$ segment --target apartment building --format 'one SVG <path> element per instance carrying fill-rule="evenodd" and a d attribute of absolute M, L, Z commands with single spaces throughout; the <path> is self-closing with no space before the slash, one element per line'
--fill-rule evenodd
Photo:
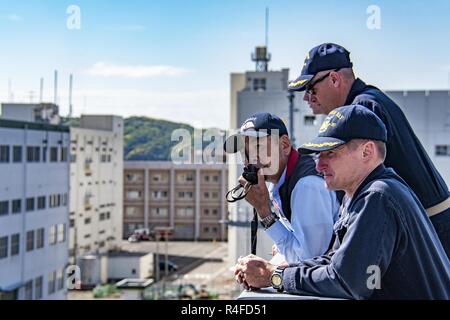
<path fill-rule="evenodd" d="M 179 240 L 227 240 L 227 235 L 225 221 L 227 217 L 226 201 L 225 197 L 227 190 L 227 166 L 223 164 L 184 164 L 178 165 L 171 162 L 133 161 L 126 161 L 124 167 L 124 219 L 123 236 L 128 237 L 136 229 L 147 228 L 151 230 L 155 227 L 164 226 L 175 228 L 172 239 Z"/>

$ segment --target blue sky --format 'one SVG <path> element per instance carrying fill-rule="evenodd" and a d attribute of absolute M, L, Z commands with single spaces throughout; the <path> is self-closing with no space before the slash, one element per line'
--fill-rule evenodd
<path fill-rule="evenodd" d="M 1 1 L 0 6 L 0 38 L 2 42 L 0 65 L 0 101 L 8 101 L 8 79 L 12 80 L 13 101 L 29 102 L 30 91 L 34 91 L 34 101 L 38 98 L 40 76 L 45 78 L 44 99 L 53 100 L 53 70 L 59 69 L 59 96 L 62 114 L 67 114 L 68 78 L 70 73 L 75 74 L 74 105 L 75 116 L 81 113 L 118 114 L 125 116 L 140 115 L 185 122 L 201 127 L 217 126 L 227 129 L 229 120 L 229 73 L 255 69 L 249 57 L 255 45 L 263 44 L 265 6 L 270 8 L 269 49 L 272 55 L 270 69 L 291 68 L 291 80 L 298 74 L 306 52 L 312 47 L 323 42 L 337 42 L 350 50 L 357 74 L 365 80 L 385 89 L 443 89 L 449 87 L 450 58 L 450 43 L 448 39 L 450 28 L 450 1 L 363 1 L 302 1 L 236 0 L 218 1 L 194 0 L 190 1 L 98 0 L 77 1 L 45 0 L 18 0 L 14 2 Z M 77 5 L 81 11 L 81 30 L 67 30 L 66 23 L 69 16 L 66 12 L 69 5 Z M 381 11 L 381 30 L 369 30 L 365 24 L 369 16 L 366 11 L 369 5 L 377 5 Z"/>

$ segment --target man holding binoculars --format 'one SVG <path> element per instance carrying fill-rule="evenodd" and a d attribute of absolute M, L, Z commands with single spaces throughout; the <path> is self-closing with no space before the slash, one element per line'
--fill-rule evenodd
<path fill-rule="evenodd" d="M 226 141 L 224 147 L 226 152 L 233 153 L 240 151 L 245 160 L 246 170 L 239 182 L 243 186 L 246 193 L 245 198 L 256 210 L 260 221 L 266 231 L 276 245 L 279 252 L 283 255 L 286 262 L 291 263 L 312 257 L 319 254 L 323 254 L 328 250 L 333 232 L 333 226 L 338 217 L 339 204 L 335 192 L 327 190 L 323 179 L 315 169 L 315 160 L 310 156 L 301 156 L 291 145 L 286 127 L 280 118 L 269 113 L 256 113 L 245 121 L 237 134 L 229 137 Z M 265 185 L 269 181 L 269 188 Z"/>

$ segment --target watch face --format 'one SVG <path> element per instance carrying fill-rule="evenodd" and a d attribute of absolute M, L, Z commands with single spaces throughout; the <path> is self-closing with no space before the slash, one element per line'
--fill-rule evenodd
<path fill-rule="evenodd" d="M 282 283 L 282 279 L 281 275 L 277 274 L 273 274 L 271 278 L 271 282 L 273 287 L 280 287 Z"/>

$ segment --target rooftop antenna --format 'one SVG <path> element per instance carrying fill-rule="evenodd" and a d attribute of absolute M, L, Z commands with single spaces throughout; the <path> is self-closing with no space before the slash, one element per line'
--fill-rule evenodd
<path fill-rule="evenodd" d="M 269 15 L 269 9 L 270 8 L 266 7 L 265 24 L 265 45 L 263 46 L 257 46 L 254 53 L 251 55 L 252 61 L 254 61 L 256 65 L 256 71 L 263 72 L 267 72 L 268 70 L 268 63 L 271 59 L 271 56 L 269 52 L 268 54 L 268 37 Z"/>
<path fill-rule="evenodd" d="M 72 99 L 73 81 L 73 74 L 70 74 L 69 81 L 69 113 L 68 117 L 71 118 L 72 116 L 73 110 Z"/>
<path fill-rule="evenodd" d="M 265 25 L 265 46 L 268 50 L 268 44 L 269 44 L 268 40 L 269 40 L 268 36 L 269 30 L 269 9 L 270 8 L 266 7 Z"/>
<path fill-rule="evenodd" d="M 54 75 L 54 104 L 57 104 L 58 100 L 57 96 L 58 78 L 58 72 L 59 71 L 55 70 Z"/>
<path fill-rule="evenodd" d="M 40 80 L 40 90 L 39 103 L 42 103 L 43 101 L 43 90 L 44 82 L 44 78 L 41 77 Z"/>

